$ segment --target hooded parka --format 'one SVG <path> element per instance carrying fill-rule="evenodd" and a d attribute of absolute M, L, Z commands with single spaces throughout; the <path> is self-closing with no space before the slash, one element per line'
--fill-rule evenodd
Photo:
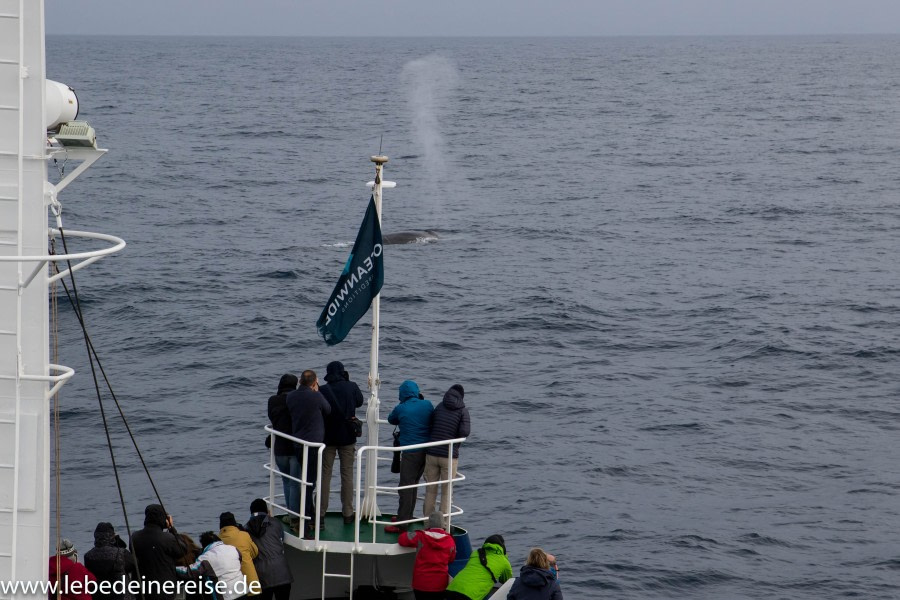
<path fill-rule="evenodd" d="M 133 556 L 127 549 L 126 544 L 117 536 L 111 523 L 102 522 L 97 525 L 94 534 L 94 547 L 84 555 L 84 565 L 96 578 L 98 582 L 113 582 L 125 580 L 125 586 L 128 582 L 127 577 L 136 578 L 137 573 Z M 102 594 L 99 590 L 93 596 L 93 600 L 121 600 L 125 594 Z"/>
<path fill-rule="evenodd" d="M 426 530 L 418 530 L 412 533 L 402 532 L 398 538 L 398 542 L 401 546 L 412 547 L 418 547 L 413 571 L 412 582 L 413 589 L 425 592 L 441 592 L 446 589 L 449 579 L 448 566 L 456 557 L 456 545 L 453 537 L 441 528 L 430 528 Z"/>
<path fill-rule="evenodd" d="M 145 514 L 144 528 L 134 533 L 131 538 L 131 549 L 141 574 L 142 579 L 161 582 L 176 581 L 175 561 L 183 556 L 187 550 L 174 528 L 165 531 L 166 521 L 166 514 L 164 508 L 158 504 L 153 504 L 146 507 Z M 144 593 L 144 600 L 171 600 L 173 594 L 156 594 Z"/>
<path fill-rule="evenodd" d="M 487 568 L 481 564 L 478 552 L 472 552 L 465 567 L 456 575 L 448 586 L 446 591 L 454 591 L 474 600 L 482 600 L 491 590 L 494 584 L 494 578 L 501 583 L 512 577 L 512 568 L 506 556 L 504 548 L 500 544 L 485 542 L 483 546 L 487 564 Z"/>
<path fill-rule="evenodd" d="M 521 568 L 520 574 L 510 589 L 507 596 L 508 600 L 563 600 L 561 589 L 557 580 L 551 571 L 528 565 Z"/>
<path fill-rule="evenodd" d="M 246 523 L 245 528 L 255 543 L 259 552 L 253 563 L 256 569 L 260 583 L 263 589 L 268 589 L 292 583 L 293 577 L 284 554 L 283 538 L 284 532 L 281 522 L 274 519 L 265 513 L 257 513 Z"/>
<path fill-rule="evenodd" d="M 468 437 L 470 433 L 470 416 L 464 402 L 464 391 L 461 385 L 455 384 L 445 393 L 442 401 L 434 410 L 431 420 L 430 442 L 439 441 Z M 436 446 L 425 449 L 428 455 L 446 457 L 448 453 L 447 446 Z M 453 457 L 458 459 L 460 444 L 455 444 L 453 450 Z"/>

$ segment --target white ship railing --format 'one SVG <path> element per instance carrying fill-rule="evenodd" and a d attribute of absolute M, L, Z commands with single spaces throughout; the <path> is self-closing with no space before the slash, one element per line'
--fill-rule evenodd
<path fill-rule="evenodd" d="M 106 256 L 117 252 L 125 247 L 126 242 L 120 238 L 106 234 L 73 230 L 66 230 L 65 234 L 71 237 L 102 240 L 114 244 L 109 247 L 91 251 L 68 254 L 38 255 L 30 256 L 0 256 L 0 262 L 6 262 L 37 263 L 29 276 L 18 284 L 21 289 L 27 288 L 41 270 L 50 262 L 74 261 L 78 260 L 82 261 L 63 271 L 52 276 L 47 279 L 48 285 Z M 60 236 L 60 231 L 56 229 L 51 229 L 50 234 L 54 237 Z"/>
<path fill-rule="evenodd" d="M 453 482 L 465 481 L 465 476 L 458 473 L 453 477 L 453 447 L 464 442 L 466 438 L 453 439 L 402 446 L 362 446 L 357 450 L 356 469 L 356 501 L 358 507 L 360 502 L 362 469 L 360 469 L 363 455 L 368 453 L 367 460 L 392 460 L 392 452 L 401 452 L 401 458 L 404 451 L 424 449 L 443 446 L 447 447 L 450 478 L 432 482 L 424 480 L 420 483 L 402 486 L 389 486 L 376 484 L 370 492 L 376 494 L 397 493 L 401 490 L 416 489 L 447 484 L 447 500 L 448 512 L 443 514 L 447 532 L 451 531 L 452 525 L 452 517 L 462 515 L 463 511 L 460 507 L 452 505 Z M 377 527 L 381 525 L 409 525 L 413 523 L 427 521 L 428 515 L 422 517 L 399 521 L 381 521 L 376 518 L 370 519 L 372 526 L 372 544 L 376 541 Z M 354 544 L 358 551 L 360 547 L 360 518 L 355 518 L 355 525 Z M 442 496 L 440 502 L 435 503 L 437 508 L 445 502 Z M 378 456 L 380 452 L 388 453 L 387 457 Z"/>
<path fill-rule="evenodd" d="M 270 472 L 269 491 L 269 496 L 267 500 L 272 507 L 280 509 L 292 516 L 300 519 L 301 525 L 298 535 L 302 537 L 305 530 L 305 521 L 309 519 L 306 515 L 306 488 L 315 484 L 315 524 L 314 538 L 318 543 L 320 532 L 320 508 L 322 456 L 326 444 L 310 442 L 276 431 L 270 426 L 266 426 L 265 430 L 270 433 L 270 463 L 265 464 L 264 468 Z M 275 462 L 275 440 L 276 436 L 289 441 L 297 445 L 302 446 L 301 471 L 299 479 L 277 469 Z M 284 494 L 275 494 L 275 480 L 276 476 L 290 480 L 299 484 L 300 496 L 299 512 L 295 512 L 288 507 L 275 503 L 275 498 Z M 310 449 L 316 452 L 317 475 L 315 483 L 308 483 L 307 479 Z"/>
<path fill-rule="evenodd" d="M 269 473 L 269 495 L 266 500 L 273 510 L 277 509 L 300 520 L 301 525 L 311 518 L 306 515 L 306 488 L 315 484 L 314 535 L 313 539 L 317 550 L 325 550 L 324 546 L 320 545 L 321 499 L 322 453 L 326 444 L 310 442 L 277 431 L 271 425 L 264 428 L 270 435 L 270 462 L 263 466 Z M 466 438 L 453 439 L 403 446 L 393 446 L 366 445 L 357 449 L 355 464 L 355 491 L 356 507 L 360 506 L 363 490 L 363 457 L 372 461 L 392 461 L 393 452 L 424 449 L 443 446 L 447 448 L 448 458 L 452 458 L 454 447 L 464 442 Z M 275 438 L 288 440 L 300 446 L 305 457 L 311 452 L 316 452 L 317 475 L 315 482 L 307 483 L 308 461 L 302 461 L 300 478 L 294 477 L 278 469 L 275 463 Z M 442 513 L 446 521 L 447 531 L 451 530 L 453 517 L 463 514 L 463 509 L 452 504 L 453 484 L 465 480 L 465 476 L 458 473 L 453 477 L 451 466 L 449 478 L 436 481 L 423 481 L 416 484 L 401 486 L 380 485 L 376 482 L 374 489 L 366 491 L 371 494 L 388 494 L 395 496 L 400 490 L 417 489 L 447 484 L 447 498 L 448 512 Z M 277 502 L 276 498 L 283 498 L 285 494 L 276 492 L 277 480 L 283 478 L 299 484 L 300 502 L 299 511 L 295 512 L 288 507 Z M 400 521 L 382 521 L 375 518 L 367 520 L 372 526 L 372 544 L 376 543 L 377 526 L 386 525 L 407 525 L 428 520 L 426 516 Z M 358 510 L 354 518 L 354 529 L 353 552 L 363 551 L 360 529 L 361 517 Z M 303 537 L 304 526 L 298 530 L 298 537 Z M 439 507 L 445 502 L 442 497 L 435 507 Z"/>

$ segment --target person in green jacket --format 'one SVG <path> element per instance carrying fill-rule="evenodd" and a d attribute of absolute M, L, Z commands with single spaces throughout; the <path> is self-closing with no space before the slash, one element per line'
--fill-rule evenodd
<path fill-rule="evenodd" d="M 487 538 L 481 548 L 471 555 L 466 565 L 453 579 L 447 587 L 445 598 L 449 600 L 482 600 L 488 596 L 495 584 L 501 584 L 512 577 L 512 569 L 507 557 L 504 539 L 501 535 L 495 534 Z"/>

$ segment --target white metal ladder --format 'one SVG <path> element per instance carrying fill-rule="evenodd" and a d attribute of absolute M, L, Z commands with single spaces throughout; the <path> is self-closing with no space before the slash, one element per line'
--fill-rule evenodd
<path fill-rule="evenodd" d="M 321 596 L 323 600 L 326 598 L 326 578 L 332 577 L 330 578 L 347 579 L 349 582 L 349 600 L 352 600 L 353 596 L 353 584 L 355 557 L 355 553 L 349 552 L 350 570 L 349 574 L 343 573 L 329 573 L 326 568 L 328 552 L 327 547 L 322 550 L 322 573 Z"/>
<path fill-rule="evenodd" d="M 5 161 L 16 160 L 17 182 L 0 187 L 0 202 L 3 214 L 9 214 L 19 203 L 24 150 L 21 143 L 23 126 L 21 112 L 23 97 L 22 84 L 23 68 L 22 23 L 20 13 L 0 13 L 0 25 L 7 31 L 11 23 L 20 34 L 0 47 L 0 75 L 5 82 L 15 79 L 17 83 L 17 102 L 6 95 L 0 105 L 0 126 L 5 128 L 14 126 L 20 137 L 15 148 L 4 147 L 0 149 Z M 19 477 L 18 469 L 20 440 L 20 426 L 17 406 L 11 411 L 0 414 L 0 439 L 13 441 L 14 447 L 12 460 L 6 459 L 0 466 L 0 479 L 7 488 L 1 495 L 0 512 L 4 521 L 11 524 L 11 535 L 0 544 L 0 561 L 9 562 L 9 575 L 14 577 L 16 570 L 15 560 L 17 541 L 16 531 L 18 507 Z M 0 289 L 0 310 L 16 316 L 19 290 L 17 286 L 3 285 Z M 15 344 L 19 334 L 18 328 L 7 318 L 0 327 L 0 337 Z M 0 252 L 5 253 L 12 247 L 14 253 L 19 242 L 11 236 L 11 230 L 0 231 Z M 10 374 L 11 379 L 16 380 L 17 374 Z"/>

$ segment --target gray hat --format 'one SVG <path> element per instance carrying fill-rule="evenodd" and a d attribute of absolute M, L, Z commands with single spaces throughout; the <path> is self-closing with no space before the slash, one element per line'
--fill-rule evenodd
<path fill-rule="evenodd" d="M 426 526 L 427 529 L 438 528 L 443 529 L 444 525 L 443 521 L 444 521 L 442 513 L 438 511 L 434 511 L 429 515 Z"/>
<path fill-rule="evenodd" d="M 64 538 L 59 541 L 57 550 L 59 555 L 64 556 L 70 556 L 76 553 L 76 549 L 73 543 L 68 539 Z"/>

